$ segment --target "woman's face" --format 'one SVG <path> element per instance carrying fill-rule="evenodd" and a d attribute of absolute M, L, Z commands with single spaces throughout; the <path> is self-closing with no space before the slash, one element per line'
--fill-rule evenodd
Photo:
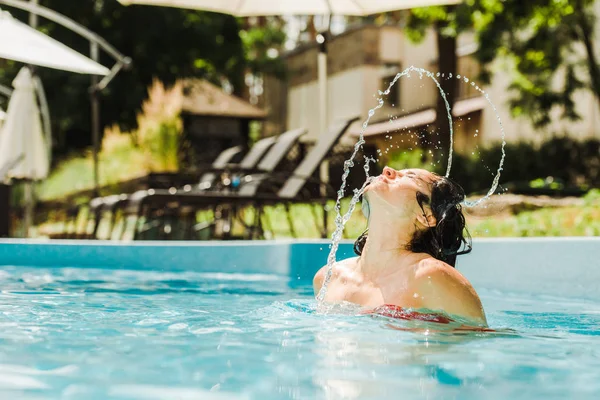
<path fill-rule="evenodd" d="M 420 192 L 431 198 L 431 186 L 440 176 L 422 169 L 413 169 L 395 170 L 389 167 L 385 167 L 382 174 L 374 179 L 367 187 L 365 191 L 365 195 L 371 206 L 374 210 L 380 209 L 387 215 L 392 215 L 400 217 L 415 214 L 422 215 L 422 211 L 417 201 L 417 193 Z"/>

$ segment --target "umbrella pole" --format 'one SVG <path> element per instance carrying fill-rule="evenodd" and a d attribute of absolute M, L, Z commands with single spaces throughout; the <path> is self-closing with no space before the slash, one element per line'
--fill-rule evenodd
<path fill-rule="evenodd" d="M 23 236 L 27 239 L 30 235 L 30 230 L 33 224 L 33 208 L 34 204 L 33 189 L 33 184 L 30 180 L 24 183 L 24 198 L 25 204 L 23 226 L 24 224 L 24 229 Z"/>
<path fill-rule="evenodd" d="M 91 114 L 93 153 L 93 169 L 94 191 L 94 196 L 99 197 L 99 159 L 98 155 L 100 146 L 100 110 L 98 84 L 99 80 L 97 75 L 92 75 L 91 80 Z M 90 51 L 91 59 L 98 62 L 99 54 L 98 44 L 95 42 L 90 42 Z"/>
<path fill-rule="evenodd" d="M 320 111 L 319 116 L 319 135 L 323 134 L 327 131 L 329 122 L 328 97 L 328 68 L 327 61 L 328 59 L 327 42 L 330 36 L 332 13 L 332 9 L 329 0 L 327 2 L 329 11 L 327 31 L 320 35 L 317 39 L 319 44 L 318 65 L 318 76 L 319 98 Z M 320 165 L 320 194 L 322 199 L 326 199 L 329 180 L 329 163 L 326 158 Z M 328 214 L 326 208 L 326 200 L 323 204 L 323 225 L 322 238 L 327 238 L 328 234 Z"/>
<path fill-rule="evenodd" d="M 318 75 L 319 97 L 320 112 L 319 115 L 319 135 L 323 135 L 327 131 L 328 121 L 328 105 L 327 76 L 327 61 L 326 38 L 322 36 L 323 37 L 318 56 Z M 320 188 L 320 194 L 323 199 L 325 199 L 327 194 L 326 190 L 329 179 L 329 163 L 327 159 L 324 159 L 320 166 L 320 179 L 321 183 Z M 328 234 L 327 222 L 328 217 L 324 202 L 323 217 L 323 225 L 322 238 L 326 238 Z"/>
<path fill-rule="evenodd" d="M 24 199 L 25 203 L 23 225 L 24 223 L 24 228 L 23 235 L 25 238 L 29 238 L 30 229 L 32 225 L 33 215 L 33 189 L 31 180 L 24 183 Z M 37 14 L 30 12 L 29 15 L 29 25 L 33 28 L 37 28 L 38 22 Z M 34 6 L 38 6 L 38 0 L 28 0 Z M 33 68 L 30 66 L 33 76 Z"/>
<path fill-rule="evenodd" d="M 37 28 L 38 22 L 38 17 L 36 13 L 32 12 L 30 12 L 29 15 L 29 25 L 34 28 Z M 33 7 L 37 6 L 39 2 L 39 0 L 29 0 L 29 4 L 30 2 Z"/>

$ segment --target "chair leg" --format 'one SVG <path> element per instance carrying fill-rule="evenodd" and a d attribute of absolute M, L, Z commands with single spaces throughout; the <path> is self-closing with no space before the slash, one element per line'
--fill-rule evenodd
<path fill-rule="evenodd" d="M 102 213 L 98 210 L 97 209 L 94 213 L 94 223 L 92 233 L 91 232 L 92 239 L 98 239 L 98 236 L 97 238 L 99 228 L 101 221 Z"/>
<path fill-rule="evenodd" d="M 140 240 L 140 224 L 142 220 L 143 214 L 142 206 L 138 205 L 135 213 L 132 213 L 135 215 L 134 224 L 133 223 L 134 227 L 133 235 L 132 239 L 135 241 L 136 240 Z"/>
<path fill-rule="evenodd" d="M 108 229 L 108 238 L 110 241 L 113 237 L 113 231 L 114 231 L 116 227 L 117 219 L 116 211 L 113 207 L 113 209 L 108 212 L 110 212 Z"/>
<path fill-rule="evenodd" d="M 193 209 L 188 215 L 188 219 L 184 235 L 185 240 L 193 240 L 195 239 L 194 232 L 194 227 L 196 224 L 197 220 L 196 215 L 196 211 L 198 210 Z"/>
<path fill-rule="evenodd" d="M 255 216 L 254 227 L 253 229 L 254 233 L 252 238 L 255 239 L 264 239 L 264 230 L 262 226 L 262 218 L 261 218 L 263 211 L 263 206 L 258 204 L 255 208 Z"/>
<path fill-rule="evenodd" d="M 224 207 L 224 214 L 225 214 L 223 230 L 223 238 L 226 239 L 230 239 L 232 235 L 233 223 L 233 217 L 234 209 L 233 211 L 231 207 Z"/>
<path fill-rule="evenodd" d="M 122 213 L 123 222 L 123 226 L 119 236 L 118 235 L 118 240 L 122 241 L 126 239 L 125 238 L 131 226 L 134 230 L 135 231 L 137 223 L 137 217 L 138 216 L 134 215 L 130 217 L 125 213 Z"/>
<path fill-rule="evenodd" d="M 287 203 L 283 206 L 285 207 L 286 215 L 289 227 L 290 233 L 293 238 L 297 238 L 297 235 L 294 224 L 293 219 L 291 216 L 291 210 L 290 205 L 291 204 Z"/>
<path fill-rule="evenodd" d="M 312 213 L 313 217 L 314 224 L 316 229 L 319 234 L 322 234 L 323 229 L 319 223 L 319 216 L 317 211 L 319 206 L 318 204 L 311 204 L 313 205 L 309 205 L 309 207 Z"/>
<path fill-rule="evenodd" d="M 268 216 L 267 212 L 263 210 L 261 217 L 261 221 L 263 228 L 263 232 L 268 231 L 270 232 L 270 235 L 273 240 L 275 237 L 275 233 L 270 219 Z"/>
<path fill-rule="evenodd" d="M 114 210 L 120 217 L 122 221 L 121 228 L 119 232 L 117 232 L 116 236 L 116 240 L 121 241 L 122 241 L 126 233 L 128 222 L 127 214 L 122 209 L 118 208 Z"/>

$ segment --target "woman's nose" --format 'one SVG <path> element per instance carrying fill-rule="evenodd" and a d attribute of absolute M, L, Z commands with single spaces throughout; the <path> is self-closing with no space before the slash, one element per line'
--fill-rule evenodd
<path fill-rule="evenodd" d="M 394 179 L 396 177 L 397 173 L 397 171 L 391 168 L 386 166 L 383 170 L 383 175 L 388 178 L 390 179 Z"/>

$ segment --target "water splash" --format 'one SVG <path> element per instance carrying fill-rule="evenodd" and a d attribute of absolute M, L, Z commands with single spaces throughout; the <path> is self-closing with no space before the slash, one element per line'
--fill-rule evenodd
<path fill-rule="evenodd" d="M 496 116 L 499 126 L 501 133 L 502 142 L 501 147 L 501 157 L 498 168 L 495 175 L 491 186 L 487 194 L 478 200 L 474 201 L 469 201 L 465 200 L 464 205 L 468 207 L 473 207 L 477 206 L 491 197 L 495 192 L 498 187 L 501 174 L 503 170 L 504 161 L 506 156 L 505 149 L 506 142 L 505 137 L 505 132 L 503 124 L 496 107 L 495 106 L 489 97 L 489 94 L 487 93 L 472 81 L 471 80 L 471 85 L 478 91 L 481 93 L 492 108 Z M 477 129 L 475 136 L 480 132 Z"/>
<path fill-rule="evenodd" d="M 377 105 L 368 112 L 368 117 L 364 122 L 357 142 L 349 159 L 345 161 L 340 188 L 337 193 L 335 208 L 336 215 L 335 222 L 336 227 L 333 234 L 328 257 L 326 275 L 322 286 L 317 296 L 318 303 L 322 303 L 326 294 L 328 285 L 331 279 L 335 259 L 344 228 L 353 213 L 361 195 L 374 177 L 369 177 L 370 163 L 376 160 L 365 158 L 364 168 L 366 179 L 360 189 L 355 189 L 347 211 L 343 216 L 341 210 L 341 201 L 344 196 L 350 170 L 354 165 L 354 159 L 365 142 L 364 135 L 371 119 L 378 109 L 382 108 L 384 104 L 383 96 L 387 96 L 395 83 L 403 76 L 410 77 L 410 72 L 417 72 L 421 80 L 424 74 L 434 81 L 445 103 L 449 122 L 449 128 L 450 142 L 446 178 L 450 175 L 452 165 L 454 133 L 451 109 L 445 93 L 436 77 L 440 77 L 440 73 L 435 74 L 422 68 L 411 66 L 396 75 L 385 91 L 378 93 Z M 502 155 L 500 164 L 490 190 L 483 198 L 473 202 L 464 201 L 466 206 L 473 207 L 488 199 L 495 191 L 498 185 L 505 156 L 505 131 L 496 108 L 489 98 L 488 94 L 471 81 L 471 85 L 477 90 L 483 94 L 485 98 L 492 107 L 499 123 L 502 137 Z M 468 79 L 464 77 L 464 82 L 469 83 Z M 462 79 L 459 74 L 456 79 Z M 451 73 L 448 78 L 453 78 Z"/>

